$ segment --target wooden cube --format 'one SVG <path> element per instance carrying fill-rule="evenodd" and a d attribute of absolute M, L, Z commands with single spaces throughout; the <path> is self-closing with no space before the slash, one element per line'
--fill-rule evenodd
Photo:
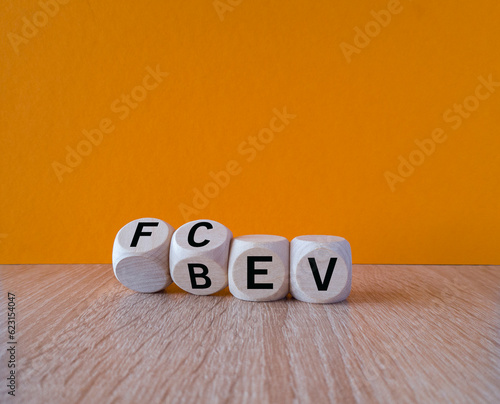
<path fill-rule="evenodd" d="M 125 225 L 117 234 L 114 242 L 112 258 L 113 268 L 116 278 L 125 286 L 137 292 L 151 293 L 163 290 L 172 283 L 169 271 L 169 254 L 171 238 L 174 232 L 174 228 L 164 221 L 153 218 L 141 218 L 133 221 Z"/>
<path fill-rule="evenodd" d="M 170 271 L 173 281 L 181 288 L 190 293 L 198 295 L 208 295 L 224 289 L 228 283 L 228 259 L 230 243 L 232 238 L 232 233 L 227 227 L 213 220 L 196 220 L 185 224 L 175 231 L 172 240 L 170 250 Z"/>
<path fill-rule="evenodd" d="M 293 297 L 304 302 L 317 303 L 333 303 L 341 301 L 347 298 L 351 290 L 352 272 L 352 262 L 350 245 L 344 238 L 333 236 L 307 235 L 296 237 L 291 241 L 290 260 L 290 277 L 291 293 Z"/>
<path fill-rule="evenodd" d="M 247 235 L 233 239 L 229 257 L 229 291 L 237 298 L 249 301 L 271 301 L 281 299 L 287 296 L 289 289 L 289 241 L 283 237 L 271 235 Z"/>

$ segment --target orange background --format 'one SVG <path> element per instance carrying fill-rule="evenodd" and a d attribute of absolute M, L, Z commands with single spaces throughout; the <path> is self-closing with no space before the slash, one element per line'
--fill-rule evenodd
<path fill-rule="evenodd" d="M 51 17 L 37 1 L 2 1 L 0 8 L 1 151 L 0 168 L 0 257 L 2 263 L 87 263 L 110 262 L 114 235 L 124 224 L 139 217 L 158 217 L 177 227 L 189 220 L 206 217 L 226 224 L 236 235 L 266 233 L 293 237 L 304 234 L 330 234 L 343 236 L 351 242 L 354 263 L 500 264 L 498 241 L 500 218 L 499 164 L 500 86 L 478 94 L 486 98 L 474 106 L 474 95 L 482 77 L 500 81 L 500 9 L 498 1 L 455 2 L 451 1 L 402 0 L 386 27 L 377 26 L 372 11 L 388 10 L 388 1 L 355 2 L 242 0 L 166 2 L 110 2 L 74 0 L 50 9 Z M 434 129 L 442 128 L 445 138 L 412 174 L 390 187 L 386 172 L 398 175 L 399 155 L 406 159 L 417 149 L 415 141 L 431 138 Z M 180 206 L 193 206 L 194 188 L 203 191 L 212 180 L 209 173 L 222 171 L 233 159 L 238 165 L 226 187 L 215 191 L 196 214 L 183 217 Z M 295 117 L 248 161 L 242 143 L 269 127 L 276 110 L 285 109 Z M 76 149 L 85 137 L 82 131 L 98 128 L 103 118 L 112 128 L 73 169 L 66 163 L 67 147 Z M 145 94 L 140 88 L 149 68 L 157 68 L 169 75 Z M 356 28 L 373 30 L 356 52 L 347 57 L 341 47 L 355 45 Z M 448 111 L 467 99 L 474 110 L 458 124 L 457 113 Z M 135 97 L 146 97 L 133 108 L 119 100 L 135 91 Z M 23 26 L 35 20 L 41 26 L 34 32 Z M 68 168 L 58 176 L 53 166 Z"/>

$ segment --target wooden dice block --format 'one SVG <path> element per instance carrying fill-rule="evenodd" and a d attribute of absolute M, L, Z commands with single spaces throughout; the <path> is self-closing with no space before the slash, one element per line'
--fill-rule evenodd
<path fill-rule="evenodd" d="M 232 233 L 227 227 L 215 221 L 209 220 L 197 220 L 185 224 L 175 231 L 172 240 L 170 250 L 170 270 L 171 276 L 176 284 L 185 291 L 198 295 L 208 295 L 224 289 L 228 283 L 228 260 L 229 250 Z"/>
<path fill-rule="evenodd" d="M 344 238 L 333 236 L 309 235 L 296 237 L 291 241 L 290 260 L 290 275 L 291 293 L 293 297 L 304 302 L 317 303 L 333 303 L 341 301 L 347 298 L 351 290 L 352 270 L 352 262 L 350 245 Z"/>
<path fill-rule="evenodd" d="M 289 289 L 289 241 L 284 237 L 269 235 L 249 235 L 233 238 L 230 251 L 228 272 L 229 278 L 229 289 L 233 296 L 243 300 L 254 301 L 271 301 L 281 299 L 287 296 Z"/>
<path fill-rule="evenodd" d="M 171 238 L 175 228 L 161 220 L 152 218 L 144 218 L 135 220 L 127 224 L 118 232 L 114 241 L 112 259 L 113 267 L 116 278 L 125 286 L 137 292 L 151 293 L 163 290 L 172 283 L 169 271 L 169 254 Z"/>

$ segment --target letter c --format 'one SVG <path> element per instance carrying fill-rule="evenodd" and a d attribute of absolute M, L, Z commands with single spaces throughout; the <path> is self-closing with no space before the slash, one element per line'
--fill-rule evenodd
<path fill-rule="evenodd" d="M 194 236 L 196 231 L 199 227 L 204 227 L 208 229 L 213 229 L 213 225 L 211 223 L 207 222 L 199 222 L 194 225 L 190 230 L 188 236 L 188 242 L 190 246 L 195 247 L 202 247 L 206 245 L 211 241 L 207 239 L 205 239 L 205 240 L 201 242 L 197 242 L 194 240 Z"/>

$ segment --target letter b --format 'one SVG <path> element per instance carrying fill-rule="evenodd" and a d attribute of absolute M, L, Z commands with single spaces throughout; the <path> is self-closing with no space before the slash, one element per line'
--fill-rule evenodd
<path fill-rule="evenodd" d="M 212 284 L 211 279 L 207 276 L 208 272 L 208 268 L 206 265 L 198 263 L 187 263 L 191 284 L 192 289 L 205 289 L 210 288 L 211 284 Z M 198 284 L 196 278 L 204 278 L 204 284 Z M 203 272 L 199 273 L 195 273 L 195 268 L 201 268 Z"/>

